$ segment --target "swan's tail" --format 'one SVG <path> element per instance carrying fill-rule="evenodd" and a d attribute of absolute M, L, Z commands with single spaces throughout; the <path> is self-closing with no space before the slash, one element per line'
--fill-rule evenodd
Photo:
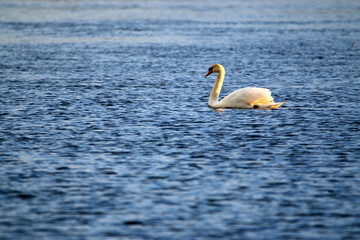
<path fill-rule="evenodd" d="M 271 104 L 272 105 L 268 107 L 272 108 L 277 108 L 284 104 L 285 103 L 287 102 L 283 102 L 281 103 L 275 103 Z"/>
<path fill-rule="evenodd" d="M 280 102 L 282 103 L 278 103 L 264 104 L 260 104 L 254 105 L 254 109 L 255 107 L 256 105 L 256 108 L 266 108 L 275 109 L 279 107 L 285 103 L 287 102 Z"/>
<path fill-rule="evenodd" d="M 276 103 L 270 107 L 270 108 L 274 109 L 279 107 L 285 103 L 287 102 L 282 102 L 280 103 Z"/>

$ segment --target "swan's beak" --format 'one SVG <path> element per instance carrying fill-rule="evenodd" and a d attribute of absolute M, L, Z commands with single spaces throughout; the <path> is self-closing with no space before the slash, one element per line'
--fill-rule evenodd
<path fill-rule="evenodd" d="M 210 71 L 204 76 L 206 77 L 212 73 L 212 70 L 208 70 Z"/>

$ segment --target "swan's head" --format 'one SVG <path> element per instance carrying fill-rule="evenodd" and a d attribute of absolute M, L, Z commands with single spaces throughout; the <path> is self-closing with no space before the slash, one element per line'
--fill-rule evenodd
<path fill-rule="evenodd" d="M 216 64 L 212 65 L 208 70 L 210 71 L 204 76 L 206 77 L 211 74 L 213 73 L 217 73 L 223 70 L 224 70 L 223 66 L 219 64 Z"/>

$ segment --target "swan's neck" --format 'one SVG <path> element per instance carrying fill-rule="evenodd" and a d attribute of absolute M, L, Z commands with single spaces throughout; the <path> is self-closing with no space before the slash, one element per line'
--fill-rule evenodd
<path fill-rule="evenodd" d="M 223 84 L 225 73 L 225 69 L 222 67 L 221 67 L 219 72 L 218 73 L 216 81 L 210 95 L 208 103 L 209 106 L 214 106 L 218 101 L 221 89 Z"/>

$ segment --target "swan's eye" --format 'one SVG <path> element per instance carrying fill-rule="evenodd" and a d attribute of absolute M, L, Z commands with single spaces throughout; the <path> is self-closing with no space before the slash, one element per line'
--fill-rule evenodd
<path fill-rule="evenodd" d="M 215 67 L 210 67 L 208 70 L 212 72 L 212 71 L 214 68 Z"/>

